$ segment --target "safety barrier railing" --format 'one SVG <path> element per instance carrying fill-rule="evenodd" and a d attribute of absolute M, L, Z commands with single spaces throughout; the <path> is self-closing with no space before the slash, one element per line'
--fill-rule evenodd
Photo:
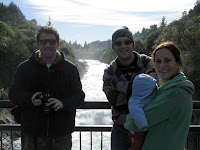
<path fill-rule="evenodd" d="M 91 150 L 93 149 L 92 146 L 92 132 L 100 132 L 101 134 L 101 145 L 100 143 L 101 150 L 103 149 L 103 138 L 102 133 L 105 132 L 110 132 L 112 127 L 112 125 L 79 125 L 81 126 L 76 126 L 75 129 L 76 132 L 79 132 L 80 143 L 80 150 L 81 150 L 83 144 L 81 139 L 82 137 L 82 132 L 90 132 L 90 138 Z M 187 142 L 185 148 L 185 150 L 196 150 L 200 149 L 200 125 L 190 125 L 190 127 Z M 20 131 L 20 124 L 0 124 L 0 142 L 1 150 L 2 148 L 5 140 L 4 139 L 4 131 L 10 131 L 10 149 L 14 150 L 13 149 L 13 133 L 16 131 Z M 108 102 L 86 102 L 78 109 L 109 109 L 111 108 Z M 13 108 L 13 104 L 8 100 L 0 100 L 0 108 Z M 200 101 L 193 101 L 193 109 L 196 110 L 200 109 Z"/>

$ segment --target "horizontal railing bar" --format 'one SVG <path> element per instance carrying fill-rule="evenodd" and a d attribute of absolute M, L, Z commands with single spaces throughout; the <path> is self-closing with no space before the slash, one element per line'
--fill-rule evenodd
<path fill-rule="evenodd" d="M 77 109 L 110 109 L 111 107 L 109 103 L 110 102 L 102 101 L 101 102 L 95 101 L 88 101 L 84 102 L 82 106 Z M 14 106 L 11 102 L 10 100 L 0 100 L 0 108 L 13 108 Z M 193 109 L 200 109 L 200 101 L 193 101 Z"/>
<path fill-rule="evenodd" d="M 111 131 L 112 127 L 112 125 L 78 125 L 76 126 L 75 127 L 75 131 L 97 131 L 95 132 L 104 131 Z M 20 130 L 21 125 L 19 124 L 0 124 L 0 131 L 3 130 Z M 200 132 L 200 125 L 190 125 L 189 132 Z"/>
<path fill-rule="evenodd" d="M 77 109 L 111 109 L 111 107 L 109 103 L 110 102 L 105 102 L 91 101 L 88 101 L 84 102 L 82 106 Z"/>
<path fill-rule="evenodd" d="M 110 109 L 111 107 L 109 103 L 107 102 L 90 101 L 89 101 L 85 101 L 87 102 L 84 102 L 82 106 L 77 109 Z M 9 100 L 0 100 L 0 108 L 12 108 L 14 107 L 13 103 Z"/>
<path fill-rule="evenodd" d="M 77 125 L 79 126 L 75 126 L 75 131 L 111 131 L 112 125 Z M 0 131 L 3 130 L 20 130 L 21 126 L 20 124 L 0 124 Z"/>
<path fill-rule="evenodd" d="M 200 125 L 190 125 L 189 132 L 200 132 Z"/>
<path fill-rule="evenodd" d="M 0 100 L 0 108 L 13 108 L 14 107 L 13 103 L 9 100 Z"/>
<path fill-rule="evenodd" d="M 79 126 L 75 126 L 75 131 L 111 131 L 112 127 L 112 125 L 77 125 Z"/>
<path fill-rule="evenodd" d="M 3 130 L 20 130 L 21 128 L 21 124 L 0 124 L 0 131 Z"/>

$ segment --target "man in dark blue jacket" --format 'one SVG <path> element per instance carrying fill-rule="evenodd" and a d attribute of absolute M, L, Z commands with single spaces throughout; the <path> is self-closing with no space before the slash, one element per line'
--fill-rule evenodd
<path fill-rule="evenodd" d="M 76 108 L 80 106 L 84 101 L 85 94 L 82 90 L 82 87 L 78 71 L 74 64 L 66 60 L 64 54 L 57 50 L 60 44 L 58 31 L 52 27 L 44 26 L 39 29 L 37 36 L 37 42 L 39 49 L 32 54 L 29 59 L 19 65 L 15 74 L 14 79 L 9 90 L 9 99 L 22 110 L 21 123 L 23 133 L 22 140 L 22 150 L 70 150 L 72 146 L 71 135 L 75 127 L 75 120 Z"/>

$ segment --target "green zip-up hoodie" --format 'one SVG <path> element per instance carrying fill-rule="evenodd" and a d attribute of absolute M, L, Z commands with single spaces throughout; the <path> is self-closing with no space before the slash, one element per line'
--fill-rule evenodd
<path fill-rule="evenodd" d="M 185 74 L 181 73 L 175 77 L 171 80 L 168 81 L 159 88 L 156 94 L 156 98 L 144 107 L 145 114 L 148 122 L 148 131 L 142 150 L 184 150 L 185 144 L 187 137 L 191 120 L 192 114 L 192 107 L 193 109 L 192 100 L 192 95 L 194 91 L 193 83 L 186 79 Z M 126 118 L 127 120 L 124 126 L 127 130 L 134 131 L 141 131 L 147 128 L 140 129 L 139 130 L 135 124 L 133 118 L 132 120 L 130 114 Z"/>

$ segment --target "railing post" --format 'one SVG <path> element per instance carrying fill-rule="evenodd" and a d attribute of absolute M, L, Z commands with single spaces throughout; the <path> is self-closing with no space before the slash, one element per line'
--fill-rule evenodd
<path fill-rule="evenodd" d="M 199 132 L 195 133 L 197 134 L 197 150 L 199 150 Z"/>
<path fill-rule="evenodd" d="M 81 150 L 81 130 L 79 131 L 80 135 L 80 150 Z"/>
<path fill-rule="evenodd" d="M 11 146 L 12 150 L 13 150 L 13 131 L 11 129 Z"/>
<path fill-rule="evenodd" d="M 2 134 L 2 130 L 1 133 L 1 149 L 3 145 L 2 137 L 3 135 Z"/>
<path fill-rule="evenodd" d="M 101 150 L 103 149 L 103 135 L 101 130 Z"/>
<path fill-rule="evenodd" d="M 90 131 L 90 135 L 91 145 L 91 150 L 92 150 L 92 131 Z"/>

